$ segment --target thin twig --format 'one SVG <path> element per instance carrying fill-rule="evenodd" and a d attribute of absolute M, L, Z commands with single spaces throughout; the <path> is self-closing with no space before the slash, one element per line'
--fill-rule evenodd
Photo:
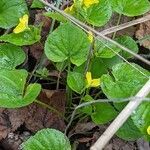
<path fill-rule="evenodd" d="M 120 103 L 124 102 L 133 101 L 141 99 L 143 99 L 143 97 L 135 97 L 137 98 L 133 97 L 128 97 L 130 98 L 124 98 L 120 99 L 122 98 L 116 99 L 98 99 L 94 101 L 93 100 L 92 98 L 90 102 L 86 102 L 81 104 L 76 107 L 75 108 L 71 116 L 71 118 L 65 130 L 65 134 L 67 134 L 67 132 L 71 125 L 74 119 L 76 113 L 78 109 L 80 109 L 84 107 L 99 103 L 108 103 L 106 102 Z M 144 98 L 144 101 L 150 101 L 150 98 Z"/>
<path fill-rule="evenodd" d="M 97 141 L 91 148 L 90 150 L 102 150 L 109 141 L 117 131 L 125 122 L 131 115 L 136 108 L 143 102 L 144 97 L 146 97 L 150 92 L 150 78 L 147 82 L 142 88 L 136 95 L 134 99 L 134 101 L 130 101 L 126 106 L 116 118 L 110 125 Z M 136 97 L 143 97 L 140 99 L 136 99 Z"/>
<path fill-rule="evenodd" d="M 141 23 L 145 22 L 150 20 L 150 15 L 146 15 L 148 16 L 145 16 L 141 18 L 131 21 L 127 22 L 128 23 L 123 23 L 123 24 L 112 27 L 104 30 L 100 32 L 101 34 L 106 35 L 111 34 L 111 33 L 119 31 L 124 29 L 138 24 Z"/>
<path fill-rule="evenodd" d="M 97 35 L 97 36 L 102 38 L 117 46 L 123 50 L 129 53 L 135 57 L 149 65 L 150 65 L 150 61 L 149 61 L 137 54 L 127 48 L 123 46 L 117 42 L 109 38 L 97 31 L 91 27 L 85 24 L 72 16 L 57 8 L 51 4 L 48 4 L 50 3 L 43 1 L 45 0 L 38 0 L 40 1 L 44 4 L 48 6 L 52 9 L 61 14 L 65 17 L 67 18 L 73 23 L 79 27 L 83 29 L 88 33 L 90 30 L 93 34 Z"/>
<path fill-rule="evenodd" d="M 119 15 L 116 27 L 118 27 L 120 23 L 122 15 L 120 13 Z M 113 39 L 115 39 L 117 31 L 113 32 L 112 40 Z M 110 28 L 109 27 L 109 29 L 110 29 Z"/>

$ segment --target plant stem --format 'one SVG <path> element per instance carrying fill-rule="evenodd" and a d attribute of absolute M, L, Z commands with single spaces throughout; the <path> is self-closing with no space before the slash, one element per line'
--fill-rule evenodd
<path fill-rule="evenodd" d="M 67 120 L 62 113 L 61 113 L 57 110 L 51 106 L 38 100 L 35 100 L 34 102 L 44 107 L 44 108 L 48 108 L 48 110 L 50 110 L 52 112 L 56 113 L 57 115 L 61 117 L 66 121 L 67 121 Z"/>
<path fill-rule="evenodd" d="M 47 60 L 47 58 L 44 52 L 43 53 L 40 60 L 38 64 L 37 63 L 33 71 L 32 72 L 32 73 L 29 78 L 28 83 L 32 77 L 34 73 L 37 69 L 42 69 L 44 67 L 45 63 Z M 49 34 L 53 31 L 55 23 L 56 20 L 52 20 L 52 21 Z M 57 5 L 56 6 L 58 9 L 61 3 L 61 1 L 58 1 Z"/>
<path fill-rule="evenodd" d="M 113 136 L 117 131 L 125 122 L 130 116 L 137 107 L 144 101 L 144 97 L 146 97 L 150 92 L 150 78 L 147 82 L 136 95 L 135 98 L 131 99 L 133 100 L 129 102 L 121 112 L 116 118 L 109 126 L 106 130 L 96 142 L 90 149 L 91 150 L 102 150 L 108 142 Z"/>
<path fill-rule="evenodd" d="M 67 106 L 70 107 L 72 103 L 72 91 L 68 85 L 67 83 L 66 87 L 67 93 Z M 68 74 L 70 72 L 71 68 L 71 63 L 69 59 L 68 66 Z"/>
<path fill-rule="evenodd" d="M 121 19 L 121 16 L 123 15 L 119 14 L 118 21 L 117 20 L 117 25 L 116 25 L 117 27 L 120 23 Z M 113 33 L 113 35 L 112 39 L 114 39 L 116 35 L 117 31 Z"/>
<path fill-rule="evenodd" d="M 62 62 L 60 71 L 59 71 L 57 80 L 56 89 L 57 91 L 59 88 L 60 78 L 63 68 L 62 70 L 64 63 L 65 62 Z"/>

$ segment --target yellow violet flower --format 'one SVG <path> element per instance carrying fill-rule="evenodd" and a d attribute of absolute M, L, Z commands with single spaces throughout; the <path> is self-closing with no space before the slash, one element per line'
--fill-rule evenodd
<path fill-rule="evenodd" d="M 98 87 L 100 84 L 100 79 L 99 78 L 97 79 L 92 79 L 91 72 L 87 72 L 86 74 L 87 86 L 88 87 Z"/>
<path fill-rule="evenodd" d="M 88 34 L 88 38 L 90 42 L 91 43 L 92 43 L 94 39 L 93 34 L 90 30 Z"/>
<path fill-rule="evenodd" d="M 83 4 L 84 4 L 86 8 L 89 8 L 91 5 L 99 3 L 99 0 L 83 0 Z"/>
<path fill-rule="evenodd" d="M 72 5 L 71 6 L 66 8 L 64 11 L 67 13 L 74 11 L 74 4 Z"/>
<path fill-rule="evenodd" d="M 29 18 L 27 14 L 24 15 L 24 16 L 19 19 L 19 24 L 15 27 L 16 28 L 12 31 L 17 34 L 18 33 L 22 32 L 27 29 L 29 29 L 28 24 L 28 20 Z"/>
<path fill-rule="evenodd" d="M 148 135 L 150 135 L 150 126 L 148 126 L 147 131 Z"/>

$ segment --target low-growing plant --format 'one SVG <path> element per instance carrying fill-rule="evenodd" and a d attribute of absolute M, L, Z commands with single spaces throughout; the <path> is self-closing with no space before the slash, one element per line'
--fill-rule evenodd
<path fill-rule="evenodd" d="M 23 46 L 28 46 L 38 42 L 43 42 L 44 46 L 44 53 L 41 62 L 42 60 L 47 58 L 60 73 L 64 72 L 66 75 L 62 81 L 67 92 L 67 107 L 71 107 L 75 103 L 76 105 L 91 101 L 91 104 L 80 109 L 79 108 L 76 115 L 81 114 L 90 118 L 96 124 L 106 124 L 113 120 L 125 106 L 128 103 L 121 100 L 132 97 L 142 88 L 149 78 L 150 74 L 149 71 L 134 63 L 128 62 L 133 56 L 119 47 L 104 39 L 95 37 L 90 31 L 87 33 L 82 29 L 77 26 L 58 12 L 50 11 L 42 14 L 53 19 L 51 30 L 45 42 L 41 40 L 42 23 L 37 26 L 33 25 L 29 25 L 30 12 L 25 1 L 26 0 L 1 0 L 0 3 L 0 60 L 0 107 L 9 108 L 13 108 L 13 109 L 26 106 L 34 102 L 44 105 L 43 103 L 37 100 L 37 98 L 42 88 L 40 83 L 31 82 L 31 76 L 40 77 L 40 79 L 49 78 L 49 70 L 44 66 L 36 67 L 33 73 L 28 72 L 22 64 L 28 55 L 23 50 Z M 118 14 L 120 20 L 121 16 L 133 17 L 142 15 L 150 10 L 150 2 L 146 0 L 74 0 L 72 4 L 63 10 L 64 12 L 93 27 L 103 27 L 111 18 L 114 13 Z M 116 135 L 125 140 L 134 140 L 143 137 L 150 142 L 150 102 L 143 102 L 135 111 L 122 127 L 118 131 Z M 43 129 L 30 138 L 21 145 L 24 150 L 45 149 L 54 150 L 70 150 L 71 148 L 69 140 L 64 134 L 59 131 L 52 129 Z M 139 53 L 139 47 L 134 39 L 128 35 L 117 36 L 114 34 L 112 39 L 131 50 L 135 53 Z M 41 0 L 33 0 L 30 9 L 38 8 L 42 9 L 45 7 Z M 98 98 L 104 98 L 104 95 L 108 98 L 108 102 L 94 103 Z M 59 89 L 60 79 L 59 76 L 56 82 L 57 89 Z M 56 6 L 60 7 L 60 1 L 56 0 Z M 54 25 L 57 19 L 56 27 Z M 67 118 L 71 117 L 66 115 Z M 78 99 L 75 101 L 72 99 Z"/>

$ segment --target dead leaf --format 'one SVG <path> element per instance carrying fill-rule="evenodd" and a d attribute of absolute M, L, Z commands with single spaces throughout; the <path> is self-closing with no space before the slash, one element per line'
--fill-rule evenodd
<path fill-rule="evenodd" d="M 37 104 L 33 104 L 29 106 L 28 107 L 28 114 L 25 123 L 26 127 L 33 132 L 35 132 L 43 128 L 54 128 L 59 130 L 64 131 L 65 127 L 65 124 L 63 118 L 59 116 L 55 113 L 50 111 L 49 110 L 42 107 Z M 39 98 L 41 101 L 51 106 L 63 114 L 64 114 L 65 110 L 65 98 L 66 100 L 65 92 L 59 91 L 43 90 L 40 95 Z"/>
<path fill-rule="evenodd" d="M 65 128 L 65 124 L 63 118 L 58 116 L 58 115 L 53 112 L 50 112 L 49 110 L 42 107 L 37 104 L 34 103 L 26 107 L 18 109 L 0 109 L 0 140 L 4 138 L 8 135 L 8 133 L 16 131 L 22 124 L 26 124 L 25 125 L 27 129 L 33 131 L 31 132 L 35 132 L 41 129 L 46 128 L 54 128 L 63 131 Z M 43 90 L 40 95 L 39 98 L 42 101 L 53 107 L 63 114 L 65 111 L 65 101 L 66 97 L 65 96 L 65 92 L 61 91 L 57 91 Z"/>
<path fill-rule="evenodd" d="M 8 135 L 9 132 L 13 132 L 13 131 L 17 130 L 17 128 L 21 126 L 24 122 L 25 118 L 25 114 L 26 110 L 25 108 L 20 108 L 22 109 L 0 109 L 0 140 L 4 138 Z"/>
<path fill-rule="evenodd" d="M 139 41 L 140 45 L 146 48 L 150 49 L 150 37 L 149 39 L 143 39 L 144 37 L 150 36 L 150 21 L 146 21 L 148 22 L 141 23 L 139 26 L 138 30 L 137 30 L 135 35 L 136 37 Z M 141 40 L 142 38 L 143 40 Z"/>
<path fill-rule="evenodd" d="M 91 130 L 95 127 L 98 126 L 92 122 L 88 122 L 86 123 L 78 123 L 75 128 L 74 131 L 75 129 L 75 133 L 83 133 Z"/>
<path fill-rule="evenodd" d="M 87 143 L 91 141 L 92 139 L 93 141 L 93 137 L 85 137 L 83 138 L 79 138 L 77 141 L 81 143 Z"/>
<path fill-rule="evenodd" d="M 39 62 L 40 59 L 43 53 L 43 45 L 40 43 L 36 43 L 30 46 L 30 54 Z"/>

